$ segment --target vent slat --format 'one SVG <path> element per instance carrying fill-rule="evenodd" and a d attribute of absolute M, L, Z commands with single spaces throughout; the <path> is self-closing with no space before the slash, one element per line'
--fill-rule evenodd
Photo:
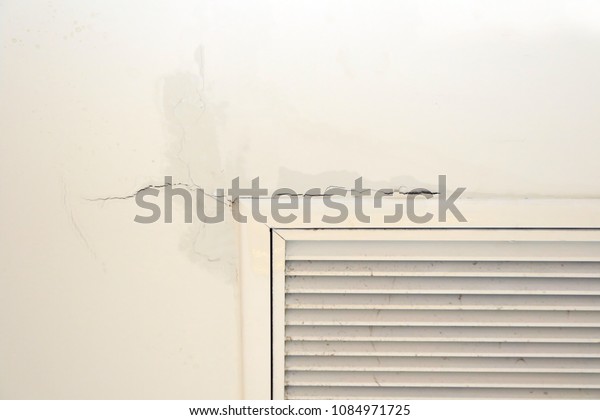
<path fill-rule="evenodd" d="M 295 386 L 317 386 L 321 387 L 342 386 L 373 387 L 431 387 L 436 388 L 441 386 L 455 388 L 551 388 L 558 389 L 562 388 L 579 389 L 600 389 L 600 374 L 587 373 L 583 374 L 559 373 L 485 373 L 481 374 L 432 372 L 426 373 L 416 372 L 311 372 L 301 371 L 303 372 L 287 372 L 285 379 L 286 385 Z"/>
<path fill-rule="evenodd" d="M 600 312 L 584 311 L 571 312 L 567 311 L 463 311 L 459 310 L 445 311 L 434 310 L 426 311 L 396 310 L 315 310 L 290 309 L 286 311 L 286 325 L 332 325 L 343 326 L 348 325 L 363 326 L 471 326 L 540 327 L 600 327 Z"/>
<path fill-rule="evenodd" d="M 287 371 L 326 371 L 411 372 L 517 372 L 532 373 L 536 372 L 549 373 L 600 373 L 600 359 L 537 358 L 506 357 L 502 358 L 487 357 L 483 358 L 449 357 L 412 357 L 334 356 L 287 356 L 285 366 Z"/>
<path fill-rule="evenodd" d="M 452 261 L 405 262 L 397 261 L 379 261 L 375 262 L 350 260 L 346 261 L 290 261 L 286 262 L 286 275 L 319 276 L 368 276 L 372 277 L 399 276 L 428 276 L 447 277 L 451 276 L 472 277 L 490 276 L 495 277 L 517 277 L 521 278 L 536 277 L 600 278 L 600 262 L 526 262 Z"/>
<path fill-rule="evenodd" d="M 600 296 L 600 278 L 581 279 L 569 278 L 490 278 L 484 277 L 480 278 L 450 277 L 443 278 L 427 277 L 365 277 L 328 277 L 302 276 L 286 278 L 286 290 L 287 294 L 312 293 L 376 294 L 459 294 L 466 295 L 470 294 L 509 295 L 551 295 L 566 296 L 571 295 Z"/>
<path fill-rule="evenodd" d="M 390 310 L 394 309 L 407 310 L 483 310 L 504 311 L 509 310 L 592 311 L 600 311 L 600 297 L 590 296 L 522 296 L 500 295 L 493 296 L 485 295 L 464 295 L 460 294 L 448 295 L 434 295 L 414 296 L 382 294 L 299 294 L 287 293 L 286 298 L 286 308 L 293 309 L 379 309 Z"/>
<path fill-rule="evenodd" d="M 600 242 L 576 241 L 549 241 L 545 242 L 535 241 L 492 241 L 478 240 L 469 241 L 463 240 L 430 241 L 418 240 L 395 241 L 391 247 L 389 241 L 376 240 L 368 242 L 368 247 L 362 241 L 334 241 L 328 240 L 316 241 L 292 241 L 286 249 L 286 260 L 291 261 L 318 261 L 323 260 L 334 261 L 338 260 L 347 261 L 357 260 L 372 261 L 515 261 L 538 262 L 542 261 L 557 262 L 570 262 L 579 261 L 600 262 Z"/>
<path fill-rule="evenodd" d="M 467 346 L 463 343 L 441 342 L 347 342 L 312 341 L 288 341 L 285 345 L 285 355 L 304 356 L 399 356 L 438 357 L 527 357 L 550 358 L 600 358 L 600 344 L 558 343 L 493 343 L 483 342 L 471 343 Z"/>
<path fill-rule="evenodd" d="M 370 341 L 393 342 L 490 342 L 567 343 L 600 343 L 600 328 L 536 328 L 444 327 L 437 326 L 431 327 L 395 327 L 351 326 L 347 327 L 331 326 L 287 326 L 286 331 L 286 340 L 291 341 Z"/>
<path fill-rule="evenodd" d="M 526 388 L 441 388 L 389 387 L 307 387 L 288 386 L 285 390 L 285 398 L 308 400 L 314 399 L 355 400 L 360 399 L 377 400 L 382 399 L 398 400 L 435 399 L 570 399 L 600 399 L 600 390 L 594 389 L 556 389 L 544 388 L 540 389 Z"/>

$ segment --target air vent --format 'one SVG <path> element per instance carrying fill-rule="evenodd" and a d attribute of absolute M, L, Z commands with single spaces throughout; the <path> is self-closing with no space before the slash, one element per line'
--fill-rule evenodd
<path fill-rule="evenodd" d="M 292 229 L 273 231 L 273 354 L 273 397 L 286 399 L 489 398 L 600 398 L 600 232 L 596 230 L 500 229 Z"/>

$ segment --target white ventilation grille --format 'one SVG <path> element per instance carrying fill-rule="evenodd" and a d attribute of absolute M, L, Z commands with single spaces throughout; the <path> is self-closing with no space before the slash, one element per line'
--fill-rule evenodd
<path fill-rule="evenodd" d="M 273 294 L 273 393 L 275 398 L 304 399 L 343 398 L 600 398 L 600 233 L 595 230 L 409 230 L 330 230 L 293 230 L 274 232 Z"/>

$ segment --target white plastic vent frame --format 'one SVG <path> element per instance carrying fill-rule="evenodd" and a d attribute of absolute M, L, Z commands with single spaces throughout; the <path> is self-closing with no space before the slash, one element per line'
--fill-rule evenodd
<path fill-rule="evenodd" d="M 368 208 L 364 210 L 371 216 L 371 223 L 365 224 L 352 217 L 342 224 L 330 225 L 321 222 L 322 215 L 333 213 L 324 205 L 321 197 L 312 197 L 311 202 L 311 223 L 304 223 L 300 220 L 287 224 L 273 222 L 259 223 L 248 217 L 248 223 L 239 225 L 240 252 L 239 260 L 240 275 L 243 381 L 243 399 L 282 399 L 284 395 L 284 327 L 282 314 L 284 310 L 285 240 L 293 230 L 338 229 L 391 229 L 491 229 L 533 229 L 542 231 L 581 230 L 600 230 L 600 199 L 516 199 L 512 200 L 490 199 L 462 199 L 457 205 L 468 221 L 458 222 L 450 216 L 447 222 L 433 220 L 425 225 L 412 223 L 407 218 L 392 226 L 383 222 L 383 215 L 392 214 L 398 198 L 385 199 L 382 208 Z M 430 210 L 434 215 L 437 204 L 435 199 L 416 199 L 416 214 L 422 214 Z M 251 214 L 252 198 L 242 198 L 236 203 L 243 214 Z M 271 199 L 257 200 L 261 214 L 271 214 Z M 353 215 L 353 200 L 344 200 Z"/>

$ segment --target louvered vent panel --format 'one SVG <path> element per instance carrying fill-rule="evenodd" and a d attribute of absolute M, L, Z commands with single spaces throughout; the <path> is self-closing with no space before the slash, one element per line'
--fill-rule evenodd
<path fill-rule="evenodd" d="M 600 236 L 597 231 L 495 230 L 345 230 L 299 231 L 285 242 L 284 287 L 274 289 L 274 301 L 281 302 L 285 345 L 274 344 L 274 358 L 281 358 L 282 376 L 283 396 L 290 399 L 343 398 L 600 398 Z"/>

